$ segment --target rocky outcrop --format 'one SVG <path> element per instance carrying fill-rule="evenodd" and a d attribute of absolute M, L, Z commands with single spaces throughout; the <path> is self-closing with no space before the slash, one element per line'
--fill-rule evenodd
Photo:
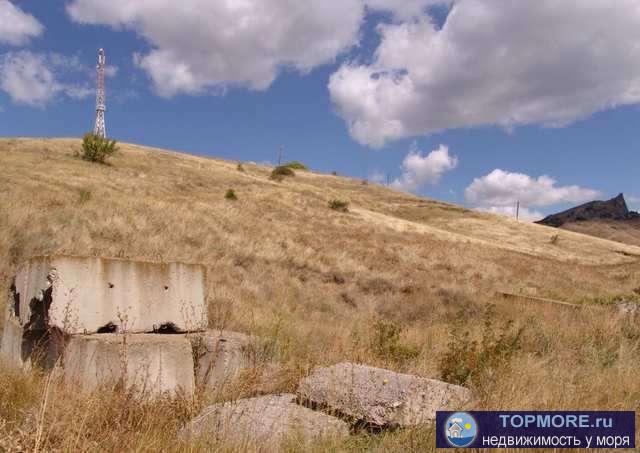
<path fill-rule="evenodd" d="M 340 437 L 349 435 L 349 427 L 345 422 L 333 417 L 296 404 L 296 396 L 292 394 L 280 394 L 240 400 L 216 404 L 205 408 L 200 415 L 187 424 L 183 430 L 183 436 L 197 438 L 201 436 L 216 442 L 232 441 L 241 444 L 249 451 L 277 451 L 281 443 L 290 437 L 298 444 L 307 444 L 322 437 Z"/>
<path fill-rule="evenodd" d="M 601 219 L 612 220 L 619 220 L 621 221 L 639 218 L 640 216 L 637 212 L 629 211 L 625 200 L 623 194 L 619 194 L 618 196 L 606 201 L 593 201 L 567 210 L 556 214 L 550 215 L 536 223 L 555 227 L 559 227 L 567 223 Z"/>
<path fill-rule="evenodd" d="M 458 409 L 472 397 L 470 391 L 463 387 L 436 380 L 423 378 L 412 375 L 397 373 L 384 369 L 350 363 L 342 363 L 328 367 L 316 369 L 313 373 L 300 382 L 297 393 L 301 402 L 312 407 L 321 408 L 342 416 L 357 424 L 361 424 L 373 428 L 388 428 L 413 426 L 433 420 L 437 410 Z"/>

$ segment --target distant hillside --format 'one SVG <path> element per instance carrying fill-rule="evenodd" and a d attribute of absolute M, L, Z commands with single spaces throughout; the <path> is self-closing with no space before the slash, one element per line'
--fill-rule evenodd
<path fill-rule="evenodd" d="M 568 230 L 628 244 L 640 246 L 640 214 L 629 210 L 623 194 L 606 201 L 593 201 L 547 217 L 535 223 L 562 228 Z"/>

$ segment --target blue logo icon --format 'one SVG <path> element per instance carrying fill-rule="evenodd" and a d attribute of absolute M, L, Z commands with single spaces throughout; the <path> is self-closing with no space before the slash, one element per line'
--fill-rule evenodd
<path fill-rule="evenodd" d="M 477 435 L 477 423 L 471 415 L 465 412 L 458 412 L 453 414 L 446 420 L 444 428 L 445 430 L 445 436 L 450 445 L 454 447 L 466 447 L 473 443 Z"/>

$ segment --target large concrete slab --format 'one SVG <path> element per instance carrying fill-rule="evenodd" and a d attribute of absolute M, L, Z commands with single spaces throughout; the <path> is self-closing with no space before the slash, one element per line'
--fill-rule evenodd
<path fill-rule="evenodd" d="M 196 385 L 200 388 L 213 389 L 219 389 L 232 380 L 242 371 L 258 365 L 259 342 L 257 338 L 237 332 L 210 329 L 201 333 L 196 333 L 188 336 L 192 344 L 194 353 Z"/>
<path fill-rule="evenodd" d="M 205 436 L 209 439 L 217 441 L 233 441 L 244 445 L 245 450 L 276 451 L 284 440 L 290 438 L 303 444 L 307 444 L 322 437 L 343 437 L 349 434 L 348 425 L 340 420 L 320 412 L 316 412 L 302 406 L 295 404 L 296 396 L 292 394 L 279 394 L 222 403 L 205 408 L 200 415 L 185 426 L 183 434 L 189 437 Z"/>
<path fill-rule="evenodd" d="M 353 422 L 362 423 L 374 427 L 402 427 L 418 425 L 435 419 L 436 410 L 459 409 L 472 395 L 466 388 L 436 380 L 423 378 L 411 375 L 397 373 L 384 369 L 350 363 L 341 363 L 330 367 L 316 369 L 312 374 L 301 380 L 297 393 L 300 400 L 305 404 L 320 408 L 324 408 L 334 413 L 345 416 Z"/>
<path fill-rule="evenodd" d="M 136 334 L 96 334 L 72 336 L 64 353 L 64 380 L 67 385 L 76 387 L 84 391 L 90 391 L 102 386 L 107 386 L 122 383 L 126 387 L 154 395 L 166 393 L 175 394 L 179 392 L 189 395 L 194 394 L 194 364 L 190 342 L 182 335 Z"/>
<path fill-rule="evenodd" d="M 15 279 L 15 291 L 20 299 L 13 309 L 23 325 L 46 324 L 46 328 L 55 327 L 68 334 L 108 332 L 115 330 L 134 333 L 151 332 L 156 330 L 197 331 L 206 328 L 205 281 L 205 269 L 199 265 L 176 263 L 159 264 L 115 259 L 68 257 L 36 257 L 19 266 Z"/>

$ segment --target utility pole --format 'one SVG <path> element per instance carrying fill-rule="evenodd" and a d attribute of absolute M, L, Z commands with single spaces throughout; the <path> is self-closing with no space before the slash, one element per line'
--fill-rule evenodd
<path fill-rule="evenodd" d="M 98 52 L 97 77 L 96 100 L 96 114 L 94 131 L 94 135 L 104 138 L 106 137 L 105 115 L 106 106 L 105 91 L 105 75 L 106 59 L 104 49 L 100 48 Z"/>
<path fill-rule="evenodd" d="M 519 199 L 516 204 L 516 220 L 519 221 L 519 214 L 520 204 Z"/>
<path fill-rule="evenodd" d="M 279 149 L 278 158 L 278 166 L 280 166 L 282 162 L 283 153 L 284 147 L 281 145 Z"/>

